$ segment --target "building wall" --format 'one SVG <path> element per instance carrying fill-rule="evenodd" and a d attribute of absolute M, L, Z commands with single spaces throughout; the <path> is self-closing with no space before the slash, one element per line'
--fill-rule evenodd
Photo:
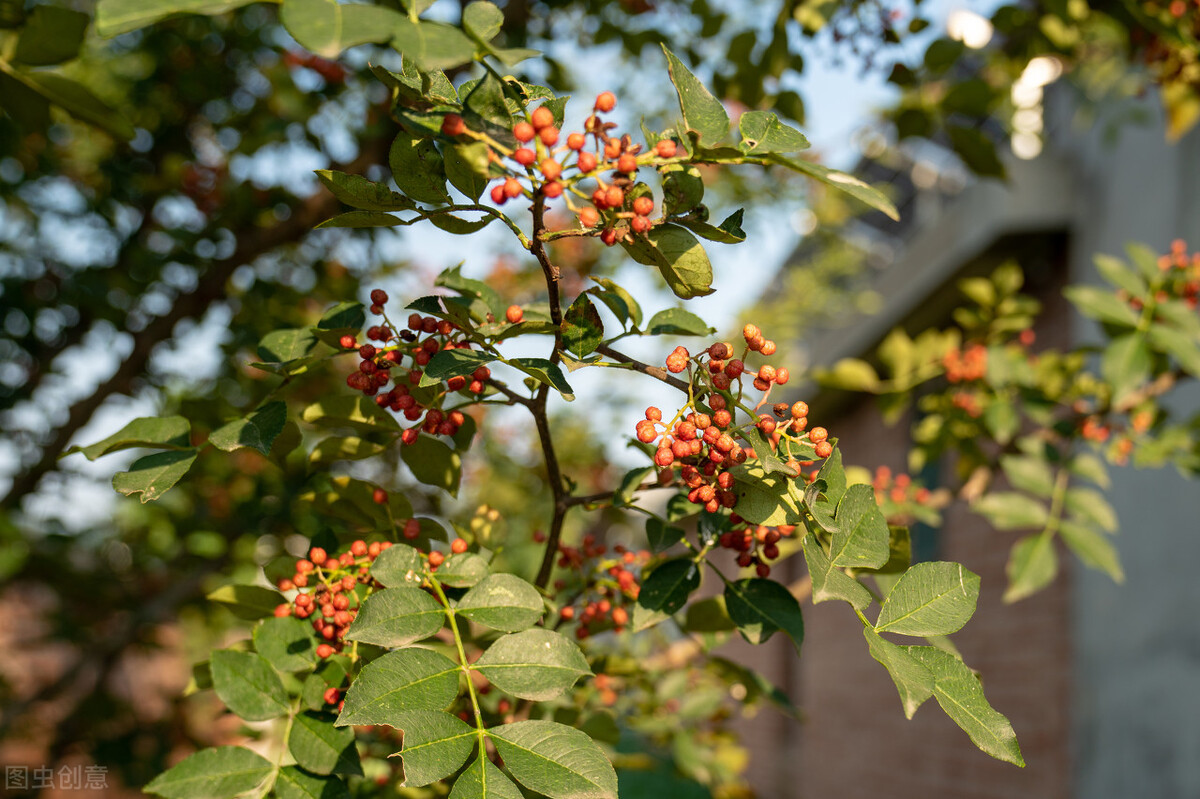
<path fill-rule="evenodd" d="M 1072 588 L 1075 675 L 1072 701 L 1076 796 L 1088 799 L 1125 799 L 1132 796 L 1178 799 L 1200 797 L 1200 624 L 1196 620 L 1200 589 L 1193 565 L 1200 562 L 1200 482 L 1183 478 L 1171 469 L 1144 471 L 1128 468 L 1113 471 L 1114 487 L 1109 496 L 1120 518 L 1121 532 L 1116 541 L 1128 579 L 1118 586 L 1102 575 L 1081 568 Z M 1177 236 L 1187 240 L 1193 251 L 1200 250 L 1200 132 L 1194 130 L 1175 146 L 1164 146 L 1162 124 L 1125 128 L 1115 143 L 1107 142 L 1101 130 L 1071 136 L 1080 182 L 1086 186 L 1075 227 L 1071 271 L 1075 281 L 1096 280 L 1090 259 L 1093 253 L 1121 254 L 1127 241 L 1142 241 L 1162 251 Z M 1173 406 L 1187 417 L 1200 409 L 1200 391 L 1193 385 L 1174 399 Z M 1094 337 L 1096 329 L 1084 320 L 1076 320 L 1077 336 Z M 1157 116 L 1156 97 L 1145 102 L 1145 111 Z"/>

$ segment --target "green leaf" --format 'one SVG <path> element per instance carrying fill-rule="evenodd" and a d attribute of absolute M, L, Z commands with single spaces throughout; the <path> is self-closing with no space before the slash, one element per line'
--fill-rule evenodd
<path fill-rule="evenodd" d="M 871 604 L 871 595 L 864 586 L 832 565 L 828 555 L 810 531 L 803 540 L 803 549 L 813 586 L 813 604 L 836 599 L 846 601 L 861 612 Z"/>
<path fill-rule="evenodd" d="M 825 482 L 824 494 L 830 503 L 836 506 L 843 498 L 847 490 L 847 482 L 841 454 L 839 448 L 835 448 L 829 458 L 826 459 L 818 473 L 817 477 Z"/>
<path fill-rule="evenodd" d="M 441 780 L 458 770 L 471 754 L 477 739 L 477 731 L 454 715 L 439 711 L 413 711 L 398 715 L 393 726 L 403 731 L 403 745 L 401 751 L 392 756 L 402 757 L 404 772 L 403 787 L 422 787 Z"/>
<path fill-rule="evenodd" d="M 581 293 L 564 314 L 561 330 L 563 343 L 567 351 L 581 358 L 595 351 L 603 341 L 604 332 L 603 323 L 599 314 L 586 293 Z"/>
<path fill-rule="evenodd" d="M 645 265 L 657 267 L 670 288 L 681 300 L 711 294 L 713 275 L 711 263 L 701 244 L 689 231 L 677 225 L 667 224 L 653 228 L 645 237 L 622 243 L 626 250 L 634 260 Z"/>
<path fill-rule="evenodd" d="M 461 475 L 461 458 L 459 454 L 441 441 L 428 435 L 420 435 L 413 444 L 401 446 L 401 457 L 419 482 L 445 490 L 453 496 L 457 496 Z"/>
<path fill-rule="evenodd" d="M 1013 402 L 1002 396 L 994 396 L 988 403 L 983 415 L 983 421 L 988 430 L 996 441 L 1001 444 L 1007 444 L 1020 431 L 1021 419 L 1019 413 Z"/>
<path fill-rule="evenodd" d="M 689 595 L 699 587 L 701 580 L 699 567 L 688 556 L 662 562 L 644 579 L 633 614 L 633 628 L 635 632 L 652 626 L 670 617 L 680 610 L 687 601 Z"/>
<path fill-rule="evenodd" d="M 832 369 L 820 370 L 816 373 L 816 378 L 821 385 L 846 391 L 873 392 L 879 389 L 879 378 L 874 368 L 868 363 L 860 359 L 850 358 L 843 358 L 836 362 Z"/>
<path fill-rule="evenodd" d="M 598 745 L 583 732 L 552 721 L 535 720 L 518 722 L 491 728 L 487 731 L 511 775 L 528 789 L 553 799 L 617 799 L 617 778 L 610 762 Z"/>
<path fill-rule="evenodd" d="M 366 599 L 345 636 L 347 640 L 355 640 L 388 648 L 402 647 L 434 635 L 441 629 L 446 618 L 445 611 L 433 597 L 418 588 L 406 587 L 395 587 L 376 592 Z"/>
<path fill-rule="evenodd" d="M 268 760 L 243 747 L 226 746 L 200 750 L 153 779 L 143 790 L 171 799 L 223 799 L 249 792 L 258 786 L 274 771 L 274 767 Z"/>
<path fill-rule="evenodd" d="M 458 777 L 449 795 L 449 799 L 522 799 L 523 795 L 517 786 L 485 756 L 481 755 Z"/>
<path fill-rule="evenodd" d="M 474 202 L 479 200 L 487 186 L 488 180 L 488 159 L 489 147 L 483 142 L 475 142 L 468 144 L 462 144 L 445 147 L 443 152 L 445 168 L 448 179 L 453 186 Z M 493 218 L 487 217 L 489 221 Z"/>
<path fill-rule="evenodd" d="M 284 0 L 280 13 L 280 19 L 288 33 L 300 44 L 312 52 L 325 58 L 333 59 L 349 48 L 366 43 L 386 43 L 392 38 L 394 26 L 405 20 L 397 11 L 376 6 L 340 4 L 332 0 Z"/>
<path fill-rule="evenodd" d="M 746 234 L 741 226 L 744 214 L 744 209 L 739 209 L 716 226 L 710 224 L 691 217 L 678 217 L 674 221 L 690 230 L 697 235 L 708 240 L 726 244 L 735 244 L 743 242 L 746 238 Z"/>
<path fill-rule="evenodd" d="M 698 167 L 690 164 L 671 164 L 661 168 L 663 196 L 663 211 L 666 216 L 673 217 L 691 212 L 699 206 L 703 199 L 705 189 L 704 182 Z"/>
<path fill-rule="evenodd" d="M 724 592 L 725 604 L 729 616 L 744 638 L 752 644 L 764 644 L 777 630 L 784 630 L 799 655 L 804 635 L 804 625 L 800 606 L 796 598 L 780 583 L 768 579 L 748 578 L 726 584 Z"/>
<path fill-rule="evenodd" d="M 621 320 L 623 325 L 626 321 L 632 321 L 635 326 L 641 326 L 643 315 L 640 305 L 632 295 L 624 288 L 609 279 L 592 277 L 591 279 L 599 285 L 600 289 L 593 289 L 598 295 Z M 614 300 L 619 300 L 620 305 L 615 307 Z M 619 311 L 617 307 L 623 307 L 625 311 Z"/>
<path fill-rule="evenodd" d="M 1034 495 L 1048 498 L 1052 495 L 1054 486 L 1054 474 L 1049 464 L 1044 458 L 1032 455 L 1018 456 L 1006 455 L 1001 457 L 1001 467 L 1009 483 L 1015 488 Z"/>
<path fill-rule="evenodd" d="M 315 465 L 328 465 L 341 460 L 361 460 L 379 455 L 387 449 L 387 444 L 378 443 L 357 437 L 334 437 L 322 439 L 314 448 L 309 456 L 309 463 Z"/>
<path fill-rule="evenodd" d="M 484 43 L 489 42 L 499 34 L 504 20 L 503 12 L 494 4 L 485 0 L 478 0 L 466 6 L 462 12 L 462 25 L 469 35 Z"/>
<path fill-rule="evenodd" d="M 355 734 L 352 728 L 334 726 L 335 716 L 331 714 L 308 711 L 296 715 L 288 737 L 289 751 L 301 767 L 315 773 L 324 775 L 336 773 L 361 776 L 363 774 L 358 751 L 355 744 Z"/>
<path fill-rule="evenodd" d="M 1064 496 L 1064 506 L 1076 520 L 1083 521 L 1108 532 L 1115 532 L 1118 527 L 1118 519 L 1115 511 L 1103 494 L 1092 489 L 1079 487 L 1074 487 L 1067 490 Z"/>
<path fill-rule="evenodd" d="M 288 698 L 280 679 L 266 659 L 255 653 L 226 650 L 212 652 L 211 667 L 214 688 L 218 696 L 227 707 L 238 716 L 248 721 L 261 721 L 277 718 L 289 712 Z"/>
<path fill-rule="evenodd" d="M 688 605 L 683 625 L 683 629 L 689 632 L 707 633 L 732 631 L 737 628 L 729 615 L 724 596 L 719 595 L 693 602 Z"/>
<path fill-rule="evenodd" d="M 563 398 L 571 402 L 574 398 L 573 390 L 565 378 L 559 366 L 543 358 L 513 358 L 505 362 L 516 368 L 540 382 L 548 385 L 560 392 Z"/>
<path fill-rule="evenodd" d="M 64 8 L 43 5 L 33 7 L 20 31 L 12 61 L 29 66 L 51 66 L 76 58 L 84 39 L 89 21 L 87 14 Z"/>
<path fill-rule="evenodd" d="M 1102 533 L 1086 525 L 1064 520 L 1060 524 L 1059 531 L 1064 541 L 1080 560 L 1090 567 L 1105 572 L 1117 583 L 1124 583 L 1124 575 L 1119 556 L 1114 546 Z"/>
<path fill-rule="evenodd" d="M 833 534 L 831 549 L 831 560 L 834 566 L 876 568 L 884 565 L 889 559 L 889 534 L 886 520 L 877 505 L 871 486 L 857 484 L 848 488 L 838 504 L 835 519 L 839 530 Z"/>
<path fill-rule="evenodd" d="M 140 494 L 140 500 L 142 504 L 159 498 L 179 481 L 190 468 L 200 452 L 194 448 L 187 450 L 160 452 L 137 459 L 131 465 L 128 471 L 115 474 L 112 483 L 115 490 L 124 495 Z"/>
<path fill-rule="evenodd" d="M 1105 381 L 1113 387 L 1113 401 L 1119 405 L 1126 398 L 1137 391 L 1150 375 L 1152 365 L 1150 352 L 1145 336 L 1140 331 L 1118 336 L 1106 347 L 1101 362 L 1101 373 Z"/>
<path fill-rule="evenodd" d="M 679 527 L 666 524 L 654 516 L 647 519 L 645 528 L 649 545 L 652 551 L 656 553 L 662 552 L 682 540 L 685 534 L 685 530 Z"/>
<path fill-rule="evenodd" d="M 419 553 L 412 547 L 398 543 L 382 551 L 370 567 L 370 575 L 384 585 L 390 587 L 399 587 L 409 585 L 419 585 L 422 581 L 422 563 Z"/>
<path fill-rule="evenodd" d="M 347 691 L 343 709 L 337 721 L 336 726 L 385 724 L 394 726 L 399 714 L 416 710 L 443 710 L 458 696 L 458 677 L 462 668 L 443 655 L 422 648 L 409 648 L 385 654 L 366 665 Z"/>
<path fill-rule="evenodd" d="M 800 511 L 789 489 L 790 478 L 782 473 L 769 473 L 760 465 L 738 465 L 730 469 L 735 478 L 734 490 L 738 497 L 737 511 L 746 521 L 756 525 L 778 526 L 784 524 L 799 524 L 802 519 Z"/>
<path fill-rule="evenodd" d="M 1012 492 L 992 492 L 982 497 L 972 505 L 972 510 L 986 517 L 998 529 L 1004 530 L 1043 527 L 1048 520 L 1049 514 L 1045 505 L 1023 494 Z"/>
<path fill-rule="evenodd" d="M 310 624 L 293 616 L 279 618 L 271 617 L 262 619 L 256 626 L 253 632 L 254 650 L 279 671 L 285 673 L 311 669 L 316 663 L 315 649 L 316 644 Z"/>
<path fill-rule="evenodd" d="M 233 421 L 215 430 L 209 437 L 209 442 L 223 451 L 232 451 L 247 446 L 252 447 L 265 455 L 269 454 L 273 442 L 282 431 L 286 421 L 287 407 L 284 401 L 275 401 L 263 406 L 245 418 Z"/>
<path fill-rule="evenodd" d="M 257 348 L 257 355 L 264 363 L 284 364 L 299 360 L 308 356 L 319 342 L 310 327 L 275 330 L 262 337 Z"/>
<path fill-rule="evenodd" d="M 1012 548 L 1006 570 L 1009 584 L 1003 596 L 1005 603 L 1016 602 L 1041 590 L 1051 582 L 1057 573 L 1058 565 L 1053 536 L 1047 533 L 1026 535 Z"/>
<path fill-rule="evenodd" d="M 745 111 L 739 119 L 739 130 L 742 139 L 737 146 L 745 154 L 789 153 L 807 149 L 810 144 L 803 134 L 791 127 L 780 122 L 775 113 L 763 111 Z"/>
<path fill-rule="evenodd" d="M 329 704 L 325 702 L 324 694 L 330 687 L 341 689 L 345 684 L 350 668 L 350 662 L 348 656 L 342 655 L 335 655 L 325 659 L 318 665 L 316 670 L 305 679 L 301 689 L 301 699 L 304 707 L 309 709 L 323 711 L 327 709 Z"/>
<path fill-rule="evenodd" d="M 231 584 L 216 589 L 206 596 L 208 600 L 222 604 L 232 613 L 240 619 L 255 620 L 272 615 L 276 607 L 285 601 L 283 595 L 271 589 L 253 585 Z"/>
<path fill-rule="evenodd" d="M 883 213 L 894 220 L 899 221 L 899 214 L 895 206 L 882 192 L 859 179 L 845 173 L 806 160 L 785 158 L 778 155 L 770 155 L 769 160 L 806 175 L 847 194 L 874 209 Z"/>
<path fill-rule="evenodd" d="M 393 227 L 403 224 L 403 220 L 388 213 L 377 211 L 352 211 L 337 215 L 316 225 L 316 228 L 346 228 L 355 229 L 379 227 Z"/>
<path fill-rule="evenodd" d="M 695 133 L 699 141 L 708 147 L 717 144 L 728 134 L 730 124 L 728 116 L 723 106 L 669 49 L 664 45 L 663 50 L 667 58 L 670 77 L 677 91 L 684 122 L 688 130 Z"/>
<path fill-rule="evenodd" d="M 981 750 L 995 758 L 1023 767 L 1024 762 L 1015 733 L 1007 719 L 992 708 L 985 698 L 979 680 L 963 662 L 948 653 L 932 647 L 911 646 L 906 648 L 909 654 L 929 670 L 934 679 L 933 694 L 946 714 L 968 734 L 971 739 Z"/>
<path fill-rule="evenodd" d="M 886 598 L 875 626 L 876 632 L 889 632 L 913 636 L 928 636 L 947 635 L 961 629 L 975 612 L 980 586 L 980 577 L 955 562 L 923 562 L 913 566 L 901 576 Z"/>
<path fill-rule="evenodd" d="M 1155 349 L 1171 356 L 1177 361 L 1182 369 L 1193 376 L 1200 377 L 1200 345 L 1196 336 L 1176 329 L 1163 324 L 1152 324 L 1148 331 L 1149 338 Z"/>
<path fill-rule="evenodd" d="M 906 718 L 910 719 L 922 703 L 932 695 L 934 682 L 932 673 L 918 660 L 908 653 L 906 649 L 883 638 L 868 626 L 864 626 L 863 631 L 871 656 L 887 669 L 899 693 Z"/>
<path fill-rule="evenodd" d="M 1111 290 L 1094 286 L 1071 286 L 1064 290 L 1064 295 L 1086 316 L 1099 321 L 1126 327 L 1137 327 L 1139 315 L 1126 303 L 1117 297 Z"/>
<path fill-rule="evenodd" d="M 1104 462 L 1093 454 L 1085 452 L 1075 456 L 1071 461 L 1068 467 L 1071 472 L 1098 485 L 1105 490 L 1111 486 L 1111 480 Z"/>
<path fill-rule="evenodd" d="M 413 210 L 417 207 L 409 198 L 390 189 L 387 185 L 371 181 L 361 176 L 330 170 L 315 170 L 315 173 L 324 185 L 343 203 L 362 210 L 384 212 Z"/>
<path fill-rule="evenodd" d="M 1093 260 L 1099 273 L 1107 281 L 1117 287 L 1125 290 L 1135 297 L 1144 298 L 1147 291 L 1146 283 L 1139 274 L 1124 264 L 1120 259 L 1104 254 L 1095 254 Z"/>
<path fill-rule="evenodd" d="M 78 119 L 103 129 L 118 139 L 125 140 L 133 138 L 135 132 L 132 124 L 119 113 L 100 100 L 85 86 L 56 72 L 28 72 L 13 70 L 6 75 L 69 113 Z"/>
<path fill-rule="evenodd" d="M 655 473 L 654 467 L 639 467 L 628 471 L 623 475 L 617 488 L 613 493 L 613 502 L 615 507 L 628 507 L 633 506 L 636 494 L 642 483 Z"/>
<path fill-rule="evenodd" d="M 542 628 L 533 628 L 521 632 L 502 636 L 494 642 L 471 667 L 484 675 L 500 690 L 520 698 L 535 701 L 545 701 L 558 696 L 575 684 L 580 677 L 591 674 L 587 661 L 576 644 L 559 633 Z"/>
<path fill-rule="evenodd" d="M 278 799 L 350 799 L 349 791 L 344 780 L 336 777 L 312 775 L 293 765 L 280 769 L 274 785 L 274 793 Z"/>
<path fill-rule="evenodd" d="M 1006 180 L 1006 170 L 997 153 L 997 145 L 978 128 L 947 124 L 944 128 L 949 137 L 952 148 L 958 154 L 969 169 L 980 176 L 993 177 Z"/>
<path fill-rule="evenodd" d="M 245 6 L 259 0 L 168 0 L 97 0 L 95 15 L 95 27 L 97 34 L 103 38 L 109 38 L 153 24 L 172 15 L 188 13 L 214 15 Z"/>
<path fill-rule="evenodd" d="M 533 585 L 511 574 L 495 574 L 484 578 L 468 591 L 456 604 L 456 613 L 474 622 L 505 632 L 517 632 L 535 625 L 542 619 L 545 609 L 543 598 Z"/>
<path fill-rule="evenodd" d="M 458 588 L 468 588 L 480 583 L 488 574 L 488 563 L 480 554 L 468 553 L 451 555 L 437 570 L 437 578 L 440 583 L 447 586 Z"/>
<path fill-rule="evenodd" d="M 150 447 L 157 448 L 161 447 L 180 448 L 187 447 L 189 443 L 190 423 L 184 416 L 171 416 L 169 417 L 145 417 L 134 419 L 116 433 L 96 443 L 83 447 L 73 447 L 66 451 L 68 455 L 80 451 L 89 461 L 117 451 L 132 448 Z"/>
<path fill-rule="evenodd" d="M 434 354 L 426 366 L 421 378 L 419 385 L 425 387 L 438 385 L 456 376 L 470 376 L 475 370 L 496 360 L 496 356 L 482 351 L 455 348 L 450 350 L 441 350 Z"/>
<path fill-rule="evenodd" d="M 379 408 L 370 398 L 360 395 L 353 396 L 333 396 L 307 406 L 301 414 L 301 419 L 306 422 L 327 427 L 350 427 L 369 432 L 400 430 L 400 425 L 390 413 Z"/>
<path fill-rule="evenodd" d="M 647 333 L 651 335 L 678 335 L 705 336 L 714 331 L 706 322 L 696 315 L 683 309 L 672 308 L 658 312 L 647 322 Z"/>
<path fill-rule="evenodd" d="M 461 264 L 442 271 L 435 280 L 434 285 L 450 288 L 467 297 L 478 299 L 494 314 L 498 317 L 503 317 L 508 304 L 497 290 L 483 281 L 468 278 L 463 276 L 461 272 Z M 487 314 L 481 313 L 481 317 Z"/>
<path fill-rule="evenodd" d="M 406 133 L 401 133 L 394 141 L 389 154 L 389 162 L 395 182 L 403 193 L 418 201 L 435 204 L 442 204 L 450 201 L 446 188 L 446 177 L 442 157 L 432 141 L 412 138 Z"/>
<path fill-rule="evenodd" d="M 415 63 L 422 71 L 447 70 L 470 62 L 475 56 L 476 46 L 461 30 L 450 25 L 422 20 L 415 23 L 403 18 L 393 26 L 391 44 L 393 48 Z"/>
<path fill-rule="evenodd" d="M 505 101 L 503 84 L 493 75 L 488 73 L 467 92 L 465 84 L 463 88 L 466 93 L 464 101 L 464 110 L 467 115 L 469 125 L 473 123 L 478 126 L 492 126 L 506 130 L 511 127 L 512 115 Z"/>

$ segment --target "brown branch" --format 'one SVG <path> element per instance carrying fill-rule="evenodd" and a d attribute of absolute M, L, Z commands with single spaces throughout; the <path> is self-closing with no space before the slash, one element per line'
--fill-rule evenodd
<path fill-rule="evenodd" d="M 16 476 L 8 493 L 0 504 L 0 509 L 10 510 L 16 507 L 23 496 L 34 491 L 43 477 L 56 468 L 58 459 L 76 432 L 88 423 L 100 406 L 113 394 L 131 394 L 139 376 L 143 374 L 157 345 L 171 338 L 176 324 L 182 320 L 201 316 L 216 302 L 225 297 L 228 280 L 237 268 L 280 246 L 300 239 L 315 225 L 340 209 L 340 203 L 327 191 L 322 189 L 301 202 L 299 206 L 288 218 L 269 228 L 252 228 L 239 233 L 233 254 L 210 265 L 193 290 L 179 296 L 169 312 L 152 320 L 145 328 L 135 334 L 133 349 L 113 375 L 88 396 L 70 406 L 67 420 L 55 430 L 53 437 L 44 445 L 39 460 Z M 358 171 L 382 158 L 382 142 L 375 142 L 352 163 L 345 166 L 343 171 Z"/>
<path fill-rule="evenodd" d="M 689 387 L 687 383 L 672 376 L 666 369 L 648 365 L 613 349 L 607 345 L 601 344 L 596 351 L 614 360 L 629 366 L 634 370 L 655 378 L 685 393 L 689 393 Z"/>

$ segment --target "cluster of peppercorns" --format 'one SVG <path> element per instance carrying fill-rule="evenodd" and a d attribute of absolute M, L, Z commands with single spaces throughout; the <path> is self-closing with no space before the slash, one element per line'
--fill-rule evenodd
<path fill-rule="evenodd" d="M 758 577 L 765 578 L 770 575 L 770 565 L 766 562 L 777 559 L 780 554 L 778 543 L 781 539 L 792 536 L 797 528 L 793 525 L 782 525 L 774 527 L 748 524 L 735 513 L 729 517 L 735 528 L 722 533 L 717 540 L 721 547 L 739 552 L 736 563 L 743 568 L 754 566 Z"/>
<path fill-rule="evenodd" d="M 294 616 L 301 619 L 312 619 L 313 627 L 321 641 L 315 652 L 322 659 L 342 651 L 344 636 L 357 614 L 361 603 L 357 590 L 359 585 L 375 586 L 369 572 L 370 564 L 385 550 L 391 546 L 390 542 L 375 542 L 368 544 L 362 539 L 354 541 L 340 556 L 329 554 L 322 547 L 312 547 L 307 558 L 298 559 L 293 577 L 280 579 L 277 584 L 281 592 L 297 591 L 292 601 L 277 606 L 274 612 L 275 617 Z M 335 704 L 339 698 L 337 687 L 326 690 L 326 703 Z"/>
<path fill-rule="evenodd" d="M 595 186 L 590 195 L 591 204 L 577 208 L 569 195 L 567 201 L 583 228 L 594 231 L 605 244 L 611 246 L 632 234 L 644 234 L 654 226 L 649 216 L 654 212 L 654 202 L 647 187 L 637 185 L 634 177 L 641 166 L 658 166 L 676 157 L 679 148 L 674 140 L 662 139 L 644 153 L 642 144 L 634 144 L 628 134 L 619 137 L 612 134 L 617 123 L 603 121 L 601 115 L 612 111 L 616 104 L 615 94 L 606 91 L 598 95 L 582 131 L 572 132 L 563 139 L 554 112 L 545 105 L 535 108 L 527 117 L 513 125 L 512 133 L 519 146 L 505 157 L 517 165 L 490 191 L 490 198 L 497 206 L 522 196 L 532 198 L 538 194 L 550 199 L 561 197 L 568 188 L 585 179 L 594 181 Z M 449 114 L 443 118 L 442 133 L 452 138 L 473 137 L 461 115 Z M 494 162 L 505 163 L 493 152 L 490 157 Z M 588 196 L 584 191 L 574 190 L 581 197 Z"/>
<path fill-rule="evenodd" d="M 957 347 L 949 350 L 943 357 L 942 362 L 949 383 L 969 382 L 985 378 L 987 365 L 987 348 L 980 344 L 972 344 L 961 350 Z"/>
<path fill-rule="evenodd" d="M 575 636 L 581 640 L 595 633 L 610 629 L 620 632 L 625 629 L 631 618 L 629 607 L 640 595 L 640 568 L 650 561 L 652 555 L 646 550 L 635 551 L 618 544 L 613 547 L 611 557 L 607 547 L 598 543 L 594 535 L 587 534 L 579 548 L 559 543 L 557 566 L 569 570 L 580 579 L 574 599 L 560 608 L 559 617 L 562 623 L 576 622 Z M 557 580 L 554 587 L 560 594 L 569 590 L 566 580 Z M 535 541 L 544 537 L 535 533 Z"/>
<path fill-rule="evenodd" d="M 475 396 L 483 394 L 491 372 L 487 366 L 479 366 L 471 376 L 452 376 L 445 383 L 445 390 L 422 402 L 410 389 L 419 384 L 425 367 L 438 351 L 453 349 L 470 349 L 470 343 L 462 339 L 458 327 L 449 321 L 413 313 L 407 319 L 407 328 L 397 331 L 386 320 L 384 306 L 388 300 L 388 294 L 379 288 L 371 292 L 371 312 L 385 317 L 385 324 L 371 326 L 366 333 L 368 342 L 360 345 L 354 335 L 344 335 L 339 342 L 344 349 L 357 351 L 360 359 L 357 369 L 346 378 L 347 385 L 375 399 L 376 405 L 402 414 L 407 421 L 420 423 L 402 432 L 401 439 L 404 444 L 414 444 L 422 430 L 432 435 L 454 436 L 465 421 L 465 414 L 456 408 L 446 412 L 439 408 L 447 393 L 464 391 Z M 393 387 L 380 393 L 390 382 Z"/>

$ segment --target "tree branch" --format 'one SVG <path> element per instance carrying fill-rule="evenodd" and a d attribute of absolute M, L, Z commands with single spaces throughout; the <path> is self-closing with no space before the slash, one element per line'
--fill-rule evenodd
<path fill-rule="evenodd" d="M 664 368 L 651 366 L 613 349 L 607 345 L 601 344 L 596 351 L 616 361 L 627 365 L 634 370 L 655 378 L 685 393 L 689 392 L 689 387 L 687 383 L 674 377 Z"/>

